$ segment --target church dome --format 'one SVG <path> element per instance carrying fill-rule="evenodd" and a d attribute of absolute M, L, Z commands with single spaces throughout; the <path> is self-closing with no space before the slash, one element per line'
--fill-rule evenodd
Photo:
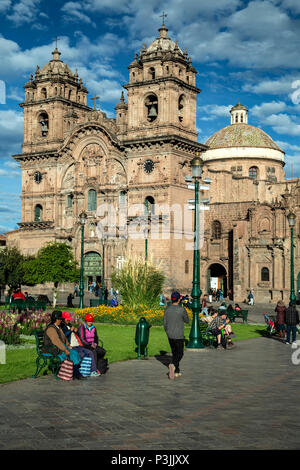
<path fill-rule="evenodd" d="M 176 43 L 170 39 L 167 35 L 168 30 L 164 24 L 163 24 L 159 30 L 158 30 L 160 33 L 160 37 L 156 38 L 148 47 L 145 52 L 151 54 L 158 51 L 163 52 L 173 52 L 177 51 L 179 53 L 183 55 L 183 54 L 179 47 L 178 46 L 177 41 Z"/>
<path fill-rule="evenodd" d="M 243 123 L 236 123 L 228 126 L 220 130 L 210 137 L 205 144 L 211 149 L 238 147 L 254 147 L 274 149 L 283 152 L 280 148 L 273 140 L 270 136 L 260 129 L 251 125 Z"/>
<path fill-rule="evenodd" d="M 243 159 L 274 160 L 284 163 L 284 152 L 273 140 L 267 133 L 256 127 L 248 124 L 248 109 L 239 102 L 230 109 L 231 121 L 231 125 L 225 127 L 214 134 L 206 141 L 205 145 L 208 146 L 208 150 L 203 154 L 203 159 L 207 162 L 215 160 L 223 161 L 231 159 Z"/>
<path fill-rule="evenodd" d="M 44 75 L 55 74 L 64 75 L 68 75 L 68 76 L 73 78 L 73 74 L 69 67 L 62 61 L 61 62 L 60 57 L 61 53 L 58 51 L 57 47 L 52 53 L 53 55 L 53 60 L 52 60 L 43 67 L 39 72 L 39 78 L 40 78 Z"/>

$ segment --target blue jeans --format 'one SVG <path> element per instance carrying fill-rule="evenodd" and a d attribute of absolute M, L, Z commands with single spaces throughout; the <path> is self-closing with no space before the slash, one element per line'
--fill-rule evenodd
<path fill-rule="evenodd" d="M 290 334 L 292 330 L 292 342 L 295 342 L 296 340 L 296 336 L 297 330 L 296 326 L 287 325 L 287 337 L 286 341 L 289 342 L 290 342 Z"/>

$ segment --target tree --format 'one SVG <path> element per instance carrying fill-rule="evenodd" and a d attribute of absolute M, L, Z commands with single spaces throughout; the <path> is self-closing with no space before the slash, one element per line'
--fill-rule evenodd
<path fill-rule="evenodd" d="M 24 284 L 24 264 L 30 257 L 26 258 L 16 247 L 6 247 L 0 251 L 0 284 L 9 286 L 10 291 L 15 288 L 21 286 L 21 284 Z"/>
<path fill-rule="evenodd" d="M 39 250 L 36 258 L 29 260 L 24 264 L 25 268 L 24 279 L 25 284 L 42 284 L 46 282 L 53 282 L 56 284 L 63 282 L 78 282 L 80 275 L 80 271 L 77 266 L 71 247 L 64 243 L 56 242 L 49 242 Z"/>

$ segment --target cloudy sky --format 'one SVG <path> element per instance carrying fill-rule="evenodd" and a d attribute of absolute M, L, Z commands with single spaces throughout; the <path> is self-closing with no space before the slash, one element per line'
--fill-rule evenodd
<path fill-rule="evenodd" d="M 22 110 L 18 104 L 23 101 L 24 91 L 23 86 L 37 65 L 41 67 L 52 59 L 56 36 L 62 60 L 68 64 L 73 71 L 77 68 L 89 92 L 89 98 L 95 93 L 100 94 L 100 106 L 110 117 L 114 117 L 114 107 L 120 98 L 122 87 L 128 80 L 128 65 L 144 43 L 148 45 L 157 37 L 163 10 L 167 15 L 165 23 L 169 30 L 168 36 L 178 41 L 180 49 L 186 48 L 198 72 L 196 85 L 203 91 L 198 98 L 198 113 L 197 124 L 200 142 L 205 143 L 209 136 L 230 123 L 229 109 L 239 101 L 249 108 L 248 122 L 266 131 L 281 147 L 286 153 L 286 177 L 300 176 L 300 0 L 146 0 L 79 0 L 75 1 L 41 0 L 0 0 L 1 29 L 0 35 L 0 233 L 17 227 L 16 223 L 20 221 L 20 206 L 21 178 L 17 163 L 11 158 L 12 154 L 21 153 L 23 130 L 23 119 Z"/>

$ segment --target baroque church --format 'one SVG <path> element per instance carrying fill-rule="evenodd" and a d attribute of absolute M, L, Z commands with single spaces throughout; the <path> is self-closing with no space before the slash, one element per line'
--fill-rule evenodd
<path fill-rule="evenodd" d="M 25 101 L 19 105 L 24 109 L 24 140 L 21 153 L 12 157 L 20 163 L 22 174 L 22 218 L 18 229 L 6 234 L 8 246 L 16 245 L 24 254 L 34 254 L 46 243 L 54 240 L 68 243 L 73 248 L 76 259 L 80 262 L 81 244 L 80 213 L 85 212 L 87 216 L 84 232 L 84 274 L 86 285 L 90 281 L 102 282 L 102 242 L 105 247 L 105 283 L 109 288 L 112 269 L 119 267 L 126 256 L 146 255 L 162 268 L 166 276 L 165 293 L 176 287 L 183 293 L 190 293 L 193 274 L 192 223 L 193 211 L 183 210 L 195 193 L 188 188 L 185 178 L 191 174 L 190 162 L 198 152 L 203 160 L 203 177 L 211 179 L 210 190 L 202 195 L 210 198 L 209 210 L 203 211 L 203 223 L 201 251 L 201 287 L 203 294 L 211 287 L 222 288 L 225 294 L 232 293 L 235 302 L 243 301 L 251 289 L 256 301 L 276 302 L 280 299 L 288 301 L 290 290 L 290 231 L 287 216 L 291 210 L 296 214 L 295 238 L 295 289 L 300 289 L 299 235 L 300 219 L 300 183 L 298 179 L 286 181 L 284 170 L 284 153 L 266 133 L 248 123 L 248 109 L 239 103 L 231 109 L 228 126 L 218 131 L 204 144 L 197 142 L 196 119 L 197 95 L 202 91 L 196 87 L 196 71 L 186 50 L 182 51 L 168 36 L 164 23 L 159 30 L 159 35 L 148 47 L 144 45 L 129 66 L 129 81 L 124 87 L 127 91 L 127 104 L 123 93 L 115 108 L 116 118 L 108 118 L 105 113 L 87 105 L 88 92 L 80 78 L 61 59 L 61 53 L 55 48 L 52 60 L 36 72 L 25 85 Z"/>

